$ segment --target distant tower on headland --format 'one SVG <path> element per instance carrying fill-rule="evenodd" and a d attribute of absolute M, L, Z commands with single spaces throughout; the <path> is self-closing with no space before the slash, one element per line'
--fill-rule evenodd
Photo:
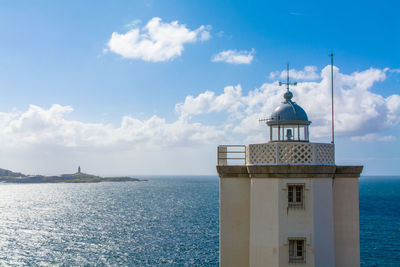
<path fill-rule="evenodd" d="M 290 83 L 288 70 L 287 83 L 279 83 L 287 86 L 283 101 L 275 110 L 269 119 L 264 120 L 270 128 L 268 143 L 243 145 L 218 145 L 218 163 L 217 168 L 220 178 L 220 266 L 224 267 L 267 266 L 271 267 L 299 265 L 304 266 L 322 266 L 326 267 L 341 266 L 360 266 L 358 179 L 364 166 L 335 166 L 335 148 L 333 143 L 317 143 L 309 142 L 309 121 L 306 112 L 292 100 L 293 96 L 289 89 Z M 243 160 L 244 164 L 237 164 L 237 160 Z"/>
<path fill-rule="evenodd" d="M 81 173 L 81 168 L 82 167 L 78 166 L 78 173 Z"/>

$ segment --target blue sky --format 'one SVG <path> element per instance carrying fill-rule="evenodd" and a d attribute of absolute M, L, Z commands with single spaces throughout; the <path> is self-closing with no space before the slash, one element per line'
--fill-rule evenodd
<path fill-rule="evenodd" d="M 80 164 L 89 172 L 104 174 L 157 174 L 184 173 L 215 174 L 216 145 L 226 143 L 266 142 L 267 126 L 259 125 L 256 118 L 269 113 L 279 103 L 283 90 L 275 85 L 288 60 L 300 87 L 293 89 L 296 100 L 308 113 L 315 126 L 311 130 L 311 140 L 329 143 L 330 138 L 326 130 L 328 115 L 323 116 L 318 112 L 329 103 L 322 70 L 330 63 L 329 52 L 335 52 L 335 65 L 338 69 L 338 114 L 337 163 L 342 164 L 365 164 L 365 174 L 399 174 L 400 147 L 399 132 L 400 33 L 399 4 L 395 1 L 339 1 L 322 3 L 318 1 L 153 1 L 1 1 L 0 6 L 0 30 L 2 34 L 0 45 L 0 124 L 3 129 L 0 136 L 7 145 L 0 148 L 1 167 L 29 173 L 65 173 Z M 140 36 L 135 42 L 124 39 L 135 32 Z M 147 26 L 152 22 L 157 35 L 151 36 Z M 149 37 L 155 44 L 146 47 Z"/>

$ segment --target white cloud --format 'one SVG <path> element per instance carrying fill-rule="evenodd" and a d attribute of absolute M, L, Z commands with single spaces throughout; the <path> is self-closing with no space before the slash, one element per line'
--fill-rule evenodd
<path fill-rule="evenodd" d="M 0 167 L 19 171 L 30 174 L 51 174 L 72 173 L 79 164 L 85 172 L 103 175 L 154 174 L 171 174 L 182 173 L 187 174 L 214 173 L 215 158 L 208 156 L 215 151 L 216 144 L 226 141 L 225 126 L 220 127 L 194 122 L 181 118 L 171 122 L 154 115 L 144 120 L 139 120 L 130 116 L 122 116 L 120 124 L 116 126 L 102 123 L 91 123 L 68 119 L 69 113 L 73 112 L 72 107 L 54 104 L 48 109 L 32 105 L 24 112 L 6 112 L 0 113 L 0 139 L 2 143 L 0 150 Z"/>
<path fill-rule="evenodd" d="M 73 111 L 72 107 L 68 106 L 63 106 L 54 104 L 48 110 L 37 106 L 31 105 L 27 111 L 20 113 L 0 113 L 0 136 L 4 143 L 4 146 L 15 147 L 27 145 L 46 145 L 66 147 L 84 147 L 101 148 L 114 147 L 116 150 L 138 145 L 151 147 L 152 146 L 163 147 L 195 145 L 197 143 L 205 144 L 219 139 L 223 132 L 215 127 L 204 125 L 200 123 L 191 123 L 184 119 L 180 119 L 171 123 L 167 123 L 164 119 L 154 115 L 148 119 L 143 121 L 127 116 L 122 117 L 121 124 L 118 128 L 108 124 L 94 123 L 88 123 L 66 119 L 67 114 Z"/>
<path fill-rule="evenodd" d="M 177 121 L 167 122 L 164 118 L 154 115 L 145 120 L 141 120 L 128 116 L 122 116 L 120 126 L 98 123 L 89 123 L 68 119 L 68 114 L 74 111 L 70 106 L 54 105 L 47 109 L 32 105 L 25 112 L 0 113 L 0 138 L 4 146 L 15 147 L 30 145 L 45 145 L 72 148 L 76 147 L 118 149 L 128 149 L 133 146 L 181 147 L 205 144 L 235 138 L 250 140 L 266 141 L 267 127 L 259 123 L 258 119 L 269 116 L 273 110 L 282 100 L 283 88 L 276 82 L 264 84 L 260 87 L 243 94 L 241 86 L 226 86 L 221 94 L 210 91 L 206 91 L 196 96 L 187 96 L 183 102 L 175 105 L 178 116 Z M 382 96 L 371 91 L 371 87 L 378 81 L 383 81 L 386 77 L 384 70 L 371 68 L 363 71 L 350 74 L 344 74 L 334 67 L 336 135 L 352 137 L 356 140 L 369 140 L 373 138 L 381 140 L 392 140 L 392 137 L 379 136 L 379 132 L 400 124 L 400 95 Z M 330 66 L 326 66 L 320 73 L 320 82 L 303 82 L 292 88 L 295 101 L 305 109 L 312 123 L 311 138 L 319 138 L 330 137 Z M 219 112 L 218 122 L 214 125 L 200 116 L 213 116 Z"/>
<path fill-rule="evenodd" d="M 388 137 L 380 137 L 378 133 L 400 123 L 400 95 L 395 95 L 385 97 L 372 92 L 371 88 L 375 83 L 386 79 L 385 70 L 371 68 L 364 71 L 347 74 L 340 73 L 338 68 L 334 67 L 335 101 L 335 123 L 337 135 L 351 137 L 374 134 L 381 140 L 392 140 Z M 276 106 L 281 102 L 284 89 L 275 82 L 263 84 L 260 88 L 249 91 L 247 95 L 243 95 L 241 90 L 233 89 L 241 87 L 226 87 L 223 93 L 218 95 L 210 91 L 200 94 L 196 97 L 190 96 L 186 98 L 185 102 L 177 105 L 177 110 L 186 115 L 194 115 L 205 114 L 215 111 L 222 111 L 228 114 L 234 112 L 237 119 L 234 123 L 231 116 L 229 123 L 233 124 L 233 133 L 246 135 L 246 140 L 266 141 L 266 125 L 262 126 L 258 121 L 259 118 L 268 117 Z M 302 82 L 291 89 L 294 93 L 294 100 L 305 109 L 312 123 L 311 134 L 312 138 L 319 138 L 330 137 L 330 83 L 331 79 L 330 72 L 330 66 L 326 66 L 318 76 L 319 82 Z M 219 99 L 229 99 L 224 106 L 215 101 Z M 313 72 L 317 71 L 313 68 L 307 68 Z M 376 136 L 368 135 L 369 139 Z"/>
<path fill-rule="evenodd" d="M 390 69 L 389 72 L 396 73 L 400 73 L 400 69 Z"/>
<path fill-rule="evenodd" d="M 160 18 L 154 17 L 142 28 L 134 28 L 123 34 L 113 32 L 111 37 L 107 45 L 110 51 L 120 55 L 125 58 L 134 59 L 141 59 L 145 61 L 155 62 L 166 61 L 172 59 L 181 55 L 184 48 L 184 44 L 199 41 L 204 41 L 210 39 L 209 27 L 201 26 L 194 30 L 190 30 L 183 24 L 179 24 L 178 20 L 170 23 L 163 23 Z M 130 27 L 134 27 L 138 24 L 136 21 L 134 25 L 130 24 Z"/>
<path fill-rule="evenodd" d="M 125 27 L 130 29 L 133 28 L 137 27 L 140 23 L 141 24 L 142 21 L 139 19 L 138 19 L 131 21 L 131 22 L 124 25 Z"/>
<path fill-rule="evenodd" d="M 400 111 L 400 95 L 392 95 L 387 98 L 387 107 L 389 111 L 388 117 L 388 121 L 392 124 L 399 124 L 400 122 L 400 115 L 399 117 Z"/>
<path fill-rule="evenodd" d="M 214 62 L 224 62 L 234 64 L 250 64 L 252 61 L 254 56 L 255 50 L 253 49 L 250 51 L 242 51 L 230 50 L 222 51 L 213 57 L 212 60 Z"/>
<path fill-rule="evenodd" d="M 178 115 L 175 121 L 167 122 L 164 118 L 154 115 L 142 120 L 124 115 L 118 125 L 99 123 L 92 123 L 69 119 L 68 115 L 73 111 L 73 107 L 54 104 L 49 109 L 32 105 L 26 111 L 20 112 L 13 111 L 0 113 L 0 139 L 2 143 L 0 150 L 0 161 L 4 167 L 32 173 L 48 172 L 59 173 L 77 165 L 91 166 L 95 173 L 112 173 L 111 167 L 123 173 L 154 173 L 152 168 L 157 164 L 157 172 L 164 173 L 178 172 L 185 173 L 213 173 L 215 162 L 215 148 L 217 144 L 267 142 L 267 125 L 258 122 L 259 118 L 268 117 L 276 106 L 280 104 L 284 90 L 277 82 L 263 84 L 258 88 L 244 93 L 240 85 L 225 87 L 221 93 L 206 91 L 196 96 L 187 96 L 183 102 L 175 105 L 175 109 Z M 395 94 L 385 97 L 371 91 L 373 84 L 386 79 L 386 70 L 372 68 L 359 72 L 348 74 L 341 73 L 335 66 L 334 71 L 336 118 L 336 136 L 348 137 L 355 141 L 396 141 L 395 134 L 391 135 L 389 129 L 400 126 L 400 95 Z M 330 66 L 326 66 L 319 74 L 319 81 L 303 82 L 292 88 L 295 101 L 304 108 L 312 122 L 310 131 L 311 140 L 330 138 Z"/>
<path fill-rule="evenodd" d="M 300 80 L 315 80 L 321 77 L 319 75 L 317 72 L 317 67 L 315 66 L 305 66 L 303 70 L 289 69 L 290 78 Z M 269 76 L 271 80 L 279 77 L 281 79 L 286 79 L 287 75 L 287 70 L 282 70 L 284 71 L 277 71 L 271 72 Z"/>
<path fill-rule="evenodd" d="M 396 137 L 392 135 L 385 136 L 381 136 L 378 134 L 374 133 L 370 133 L 362 136 L 357 136 L 351 137 L 351 140 L 365 142 L 371 142 L 375 141 L 388 142 L 397 140 L 397 138 Z"/>
<path fill-rule="evenodd" d="M 178 103 L 175 107 L 176 111 L 180 113 L 182 117 L 186 117 L 192 115 L 208 113 L 215 111 L 222 111 L 233 112 L 237 111 L 242 104 L 236 100 L 241 97 L 242 91 L 241 86 L 239 85 L 237 86 L 228 86 L 224 88 L 224 93 L 216 97 L 214 92 L 208 91 L 200 94 L 196 97 L 191 96 L 187 96 L 184 103 Z"/>

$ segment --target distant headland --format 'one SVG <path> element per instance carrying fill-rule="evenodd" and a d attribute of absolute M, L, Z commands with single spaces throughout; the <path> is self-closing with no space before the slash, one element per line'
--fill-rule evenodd
<path fill-rule="evenodd" d="M 111 182 L 125 182 L 129 181 L 132 182 L 147 181 L 135 178 L 129 177 L 103 177 L 95 175 L 90 174 L 82 173 L 80 167 L 78 167 L 78 172 L 71 174 L 63 174 L 59 176 L 32 175 L 27 175 L 17 172 L 13 172 L 9 170 L 3 169 L 0 168 L 0 183 L 88 183 Z"/>

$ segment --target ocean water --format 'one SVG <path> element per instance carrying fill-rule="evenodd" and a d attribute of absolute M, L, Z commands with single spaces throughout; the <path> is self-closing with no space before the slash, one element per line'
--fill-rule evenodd
<path fill-rule="evenodd" d="M 218 265 L 219 249 L 219 226 L 218 205 L 219 193 L 218 178 L 214 176 L 166 177 L 146 177 L 150 181 L 136 182 L 85 184 L 0 184 L 0 266 L 7 265 L 90 265 L 157 266 L 161 265 L 214 266 Z M 400 177 L 361 177 L 360 182 L 360 214 L 361 256 L 362 266 L 400 266 Z"/>
<path fill-rule="evenodd" d="M 400 177 L 362 177 L 360 180 L 359 192 L 360 198 L 360 244 L 361 260 L 362 266 L 400 266 Z"/>

